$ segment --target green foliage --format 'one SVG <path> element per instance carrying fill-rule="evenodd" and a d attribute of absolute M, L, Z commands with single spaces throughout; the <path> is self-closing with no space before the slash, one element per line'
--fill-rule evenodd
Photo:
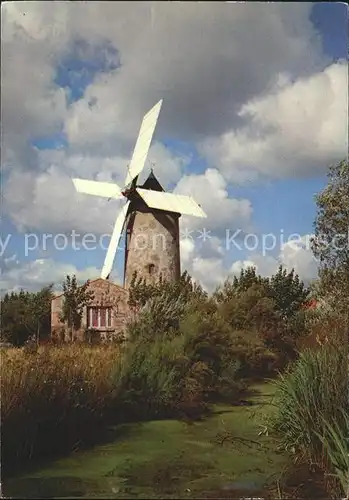
<path fill-rule="evenodd" d="M 327 300 L 332 300 L 337 307 L 347 308 L 347 303 L 349 299 L 349 246 L 348 242 L 349 210 L 349 165 L 347 160 L 330 167 L 328 175 L 328 184 L 325 189 L 316 196 L 316 201 L 318 210 L 315 222 L 315 237 L 312 243 L 314 255 L 319 259 L 320 267 L 321 289 Z"/>
<path fill-rule="evenodd" d="M 252 286 L 237 295 L 231 299 L 223 302 L 219 305 L 218 310 L 229 323 L 234 330 L 266 329 L 277 314 L 275 310 L 275 304 L 272 299 L 265 296 L 265 288 L 259 284 L 253 284 Z"/>
<path fill-rule="evenodd" d="M 246 269 L 242 269 L 239 277 L 234 276 L 233 279 L 227 279 L 222 286 L 217 288 L 212 297 L 219 303 L 233 302 L 242 295 L 246 301 L 245 292 L 251 289 L 259 291 L 260 297 L 269 298 L 275 302 L 275 306 L 282 316 L 287 318 L 291 316 L 301 308 L 308 296 L 309 292 L 303 283 L 293 269 L 289 272 L 280 265 L 277 273 L 270 278 L 265 278 L 257 274 L 256 270 L 253 266 Z M 238 329 L 242 325 L 236 325 Z"/>
<path fill-rule="evenodd" d="M 60 319 L 62 323 L 67 323 L 70 334 L 70 340 L 73 340 L 73 331 L 80 329 L 83 311 L 85 306 L 89 305 L 94 296 L 93 292 L 88 290 L 89 284 L 89 280 L 82 285 L 78 285 L 76 276 L 71 277 L 67 275 L 65 280 L 62 285 L 64 298 L 61 315 Z"/>
<path fill-rule="evenodd" d="M 337 446 L 330 442 L 329 426 L 341 430 L 343 435 L 347 434 L 346 424 L 348 420 L 347 379 L 347 354 L 345 349 L 339 345 L 327 344 L 318 350 L 308 349 L 304 351 L 294 365 L 276 381 L 277 390 L 275 403 L 278 411 L 275 417 L 274 424 L 286 448 L 317 463 L 322 467 L 326 466 L 324 460 L 325 455 L 324 442 L 321 436 L 325 438 L 331 450 Z"/>
<path fill-rule="evenodd" d="M 269 282 L 268 278 L 264 278 L 258 274 L 257 276 L 256 268 L 251 266 L 246 269 L 241 269 L 239 277 L 233 275 L 233 278 L 227 278 L 223 285 L 217 287 L 213 295 L 213 297 L 216 301 L 220 303 L 229 301 L 234 298 L 241 293 L 246 291 L 254 285 L 258 285 L 262 287 L 268 287 Z"/>
<path fill-rule="evenodd" d="M 338 480 L 343 494 L 345 495 L 345 499 L 349 497 L 349 439 L 348 435 L 349 425 L 349 412 L 343 411 L 343 417 L 340 422 L 336 421 L 331 424 L 326 420 L 324 420 L 324 435 L 318 434 L 318 437 L 321 441 L 331 464 L 334 475 Z"/>
<path fill-rule="evenodd" d="M 180 323 L 180 333 L 185 337 L 185 352 L 192 362 L 203 364 L 207 367 L 206 378 L 207 392 L 211 399 L 219 399 L 223 396 L 234 400 L 241 387 L 237 381 L 237 373 L 240 366 L 237 358 L 232 355 L 232 340 L 231 329 L 228 323 L 217 313 L 203 315 L 194 310 L 189 310 Z"/>
<path fill-rule="evenodd" d="M 268 377 L 275 375 L 280 366 L 279 358 L 277 354 L 267 347 L 263 341 L 255 331 L 235 331 L 232 337 L 231 356 L 239 362 L 239 369 L 237 375 L 244 378 L 251 377 Z"/>
<path fill-rule="evenodd" d="M 176 299 L 180 297 L 187 301 L 195 299 L 203 299 L 207 297 L 207 293 L 203 291 L 202 287 L 194 282 L 188 273 L 185 270 L 178 281 L 167 281 L 162 279 L 162 276 L 156 283 L 147 283 L 145 278 L 138 278 L 136 271 L 132 278 L 129 288 L 129 306 L 138 310 L 146 304 L 148 300 L 157 296 L 166 296 L 172 299 Z"/>
<path fill-rule="evenodd" d="M 293 269 L 289 273 L 280 265 L 277 273 L 270 278 L 269 287 L 269 296 L 276 302 L 276 307 L 284 317 L 288 318 L 299 310 L 306 300 L 309 294 L 308 290 Z"/>
<path fill-rule="evenodd" d="M 170 296 L 164 292 L 160 295 L 156 295 L 148 300 L 139 312 L 136 319 L 128 325 L 127 331 L 128 337 L 131 341 L 140 337 L 145 342 L 153 340 L 157 336 L 169 335 L 174 328 L 178 328 L 179 321 L 187 307 L 187 302 L 183 296 L 174 297 Z"/>
<path fill-rule="evenodd" d="M 114 379 L 120 394 L 120 399 L 118 403 L 127 418 L 137 418 L 141 416 L 145 418 L 166 417 L 176 414 L 176 408 L 181 398 L 181 389 L 184 383 L 185 376 L 188 370 L 189 360 L 184 356 L 183 339 L 156 338 L 151 342 L 144 343 L 141 339 L 127 345 L 123 358 L 118 362 L 114 375 Z"/>
<path fill-rule="evenodd" d="M 42 338 L 47 338 L 50 333 L 51 310 L 52 290 L 53 285 L 49 285 L 38 292 L 33 293 L 21 291 L 18 293 L 5 294 L 1 304 L 1 334 L 2 338 L 16 346 L 21 346 L 30 338 L 34 336 L 38 342 Z"/>
<path fill-rule="evenodd" d="M 214 302 L 203 298 L 201 294 L 195 298 L 181 295 L 177 296 L 169 295 L 166 287 L 162 294 L 149 299 L 141 310 L 135 322 L 130 325 L 128 330 L 129 342 L 126 348 L 127 355 L 122 364 L 123 393 L 129 402 L 129 409 L 144 407 L 142 411 L 153 416 L 176 414 L 192 415 L 202 411 L 209 400 L 227 398 L 234 401 L 241 387 L 236 376 L 239 366 L 238 362 L 230 356 L 231 336 L 230 327 L 218 313 Z"/>

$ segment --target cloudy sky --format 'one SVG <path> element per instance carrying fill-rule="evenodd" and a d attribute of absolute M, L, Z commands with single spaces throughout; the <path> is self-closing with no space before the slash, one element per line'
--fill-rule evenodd
<path fill-rule="evenodd" d="M 317 267 L 308 245 L 316 209 L 313 195 L 325 186 L 327 166 L 347 156 L 347 7 L 343 4 L 299 3 L 63 2 L 2 2 L 1 104 L 2 134 L 2 178 L 1 291 L 19 288 L 36 289 L 50 282 L 60 284 L 65 275 L 75 273 L 82 279 L 98 277 L 103 264 L 108 238 L 116 216 L 121 206 L 120 202 L 75 193 L 71 178 L 77 177 L 123 183 L 142 117 L 160 98 L 164 101 L 143 177 L 148 176 L 152 163 L 156 175 L 166 189 L 182 194 L 192 194 L 209 216 L 206 220 L 182 217 L 181 265 L 209 290 L 228 275 L 252 263 L 264 276 L 274 272 L 279 263 L 295 268 L 306 281 L 314 278 Z M 123 253 L 121 248 L 115 262 L 113 278 L 121 284 Z M 82 237 L 91 232 L 98 243 L 82 243 Z"/>

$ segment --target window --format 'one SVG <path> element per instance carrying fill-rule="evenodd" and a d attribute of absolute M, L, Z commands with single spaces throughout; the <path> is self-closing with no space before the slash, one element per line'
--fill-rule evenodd
<path fill-rule="evenodd" d="M 155 265 L 151 263 L 152 264 L 148 264 L 147 269 L 148 269 L 148 273 L 151 275 L 153 275 L 155 271 Z"/>
<path fill-rule="evenodd" d="M 88 310 L 88 328 L 94 328 L 99 329 L 108 328 L 112 327 L 112 307 L 89 307 Z"/>

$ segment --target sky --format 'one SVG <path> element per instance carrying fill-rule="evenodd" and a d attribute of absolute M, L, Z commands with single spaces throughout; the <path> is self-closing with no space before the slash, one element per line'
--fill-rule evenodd
<path fill-rule="evenodd" d="M 209 291 L 246 266 L 254 265 L 265 276 L 273 274 L 279 265 L 295 269 L 306 283 L 316 278 L 318 266 L 309 246 L 316 214 L 315 195 L 325 187 L 328 166 L 347 157 L 347 134 L 348 79 L 347 64 L 348 24 L 347 6 L 340 3 L 108 2 L 6 2 L 2 3 L 1 106 L 1 184 L 2 192 L 0 292 L 21 289 L 36 290 L 52 282 L 58 290 L 66 274 L 76 274 L 80 280 L 93 279 L 100 275 L 112 227 L 123 202 L 75 193 L 72 177 L 123 183 L 143 115 L 162 98 L 163 103 L 150 151 L 140 181 L 148 176 L 151 167 L 166 191 L 193 196 L 206 212 L 207 219 L 181 216 L 181 266 Z M 119 246 L 111 278 L 121 285 L 123 278 L 123 239 Z"/>

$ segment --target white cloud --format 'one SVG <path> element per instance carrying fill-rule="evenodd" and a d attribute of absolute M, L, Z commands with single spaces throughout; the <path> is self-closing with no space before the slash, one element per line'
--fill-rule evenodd
<path fill-rule="evenodd" d="M 1 76 L 2 164 L 14 168 L 22 166 L 29 166 L 35 169 L 35 156 L 30 146 L 29 141 L 41 135 L 46 135 L 59 131 L 63 124 L 67 110 L 64 90 L 54 85 L 55 65 L 62 53 L 62 46 L 56 43 L 58 32 L 55 38 L 51 38 L 52 31 L 58 31 L 58 24 L 50 25 L 45 22 L 44 15 L 45 6 L 40 16 L 36 16 L 35 12 L 38 6 L 23 2 L 7 2 L 2 4 L 1 15 L 2 29 Z"/>
<path fill-rule="evenodd" d="M 180 241 L 181 265 L 181 271 L 187 270 L 194 280 L 198 282 L 205 290 L 212 292 L 216 285 L 223 280 L 226 271 L 223 264 L 222 257 L 223 251 L 221 241 L 217 238 L 213 238 L 205 242 L 201 242 L 199 239 L 182 238 Z"/>
<path fill-rule="evenodd" d="M 92 280 L 99 277 L 100 272 L 97 268 L 91 267 L 83 269 L 77 269 L 74 265 L 56 261 L 50 258 L 24 262 L 9 266 L 2 271 L 0 278 L 0 292 L 25 290 L 36 291 L 49 284 L 54 283 L 56 290 L 60 290 L 60 285 L 68 274 L 72 276 L 75 274 L 78 280 L 84 282 L 88 279 Z"/>
<path fill-rule="evenodd" d="M 65 126 L 70 142 L 77 147 L 96 147 L 103 143 L 104 147 L 114 147 L 116 134 L 122 139 L 135 137 L 140 117 L 145 112 L 160 98 L 165 97 L 165 105 L 160 121 L 162 131 L 180 136 L 191 137 L 214 134 L 227 128 L 235 118 L 237 108 L 250 97 L 268 88 L 279 71 L 306 73 L 318 65 L 321 52 L 319 43 L 308 17 L 311 6 L 294 6 L 230 4 L 215 4 L 152 3 L 124 8 L 120 18 L 117 5 L 93 13 L 96 19 L 90 20 L 88 8 L 84 14 L 85 27 L 83 31 L 79 23 L 72 25 L 79 32 L 86 32 L 90 22 L 99 22 L 104 34 L 112 40 L 121 53 L 121 69 L 98 78 L 89 87 L 84 98 L 71 107 Z M 114 10 L 114 26 L 105 18 Z M 95 107 L 88 106 L 92 98 L 97 101 Z M 140 10 L 138 18 L 134 9 Z"/>
<path fill-rule="evenodd" d="M 287 269 L 292 269 L 293 266 L 295 270 L 303 280 L 309 282 L 317 276 L 318 267 L 318 263 L 313 254 L 310 247 L 310 237 L 313 235 L 305 235 L 298 241 L 285 243 L 282 248 L 280 254 L 280 258 Z"/>
<path fill-rule="evenodd" d="M 241 261 L 237 261 L 232 264 L 230 271 L 233 274 L 239 274 L 242 268 L 255 267 L 258 273 L 264 276 L 270 276 L 276 272 L 280 264 L 290 272 L 293 267 L 295 271 L 305 283 L 308 283 L 317 277 L 318 269 L 318 263 L 312 252 L 310 242 L 312 235 L 308 234 L 282 244 L 279 253 L 276 257 L 269 255 L 255 254 L 249 255 L 248 259 Z"/>
<path fill-rule="evenodd" d="M 231 130 L 218 137 L 202 141 L 201 150 L 211 162 L 215 162 L 227 179 L 243 181 L 259 175 L 264 175 L 279 178 L 286 176 L 301 177 L 315 172 L 324 173 L 330 163 L 343 159 L 347 155 L 348 133 L 347 109 L 348 105 L 348 74 L 347 63 L 341 62 L 327 67 L 324 71 L 295 81 L 284 78 L 280 81 L 276 88 L 266 95 L 252 99 L 241 107 L 239 115 L 247 121 L 246 125 L 240 128 Z"/>
<path fill-rule="evenodd" d="M 317 277 L 318 264 L 312 253 L 310 246 L 311 235 L 303 235 L 300 239 L 287 242 L 281 245 L 278 255 L 274 257 L 268 254 L 256 253 L 249 255 L 243 260 L 236 260 L 229 265 L 225 264 L 222 258 L 223 248 L 220 240 L 216 239 L 214 242 L 206 243 L 206 255 L 202 252 L 202 248 L 193 241 L 188 239 L 181 241 L 181 246 L 182 268 L 188 270 L 189 274 L 204 287 L 207 291 L 212 292 L 217 285 L 221 284 L 229 277 L 240 274 L 241 270 L 250 267 L 255 267 L 259 274 L 266 277 L 276 273 L 280 264 L 289 271 L 293 268 L 303 281 L 307 284 Z M 215 248 L 218 249 L 218 255 L 213 253 Z"/>
<path fill-rule="evenodd" d="M 31 172 L 23 172 L 19 170 L 12 170 L 9 174 L 4 193 L 4 201 L 3 208 L 20 230 L 32 229 L 55 233 L 73 230 L 98 234 L 111 232 L 117 214 L 123 202 L 87 195 L 77 194 L 71 179 L 77 177 L 117 183 L 122 187 L 127 173 L 127 158 L 115 157 L 95 157 L 80 155 L 68 155 L 63 151 L 46 150 L 38 153 L 40 171 L 35 175 Z M 155 172 L 162 184 L 166 187 L 168 183 L 178 180 L 181 169 L 186 161 L 186 157 L 174 156 L 162 144 L 156 143 L 151 148 Z M 143 180 L 150 173 L 147 167 L 142 176 Z"/>
<path fill-rule="evenodd" d="M 188 216 L 181 216 L 181 227 L 193 230 L 201 230 L 204 228 L 214 231 L 218 233 L 230 229 L 242 228 L 247 229 L 250 227 L 250 221 L 252 214 L 252 209 L 251 202 L 246 199 L 236 199 L 229 197 L 227 182 L 217 169 L 207 169 L 203 174 L 183 176 L 175 188 L 174 193 L 184 195 L 192 196 L 205 212 L 208 218 L 199 218 Z"/>
<path fill-rule="evenodd" d="M 183 260 L 209 287 L 227 273 L 222 262 L 222 246 L 218 238 L 225 229 L 243 228 L 249 231 L 253 212 L 250 200 L 230 198 L 227 182 L 250 179 L 261 174 L 281 177 L 323 171 L 324 166 L 346 154 L 347 71 L 344 62 L 330 65 L 321 48 L 321 40 L 310 20 L 311 3 L 269 3 L 261 4 L 208 2 L 204 3 L 160 2 L 131 4 L 126 2 L 8 2 L 2 5 L 2 80 L 1 106 L 2 134 L 2 164 L 8 168 L 4 182 L 4 210 L 19 229 L 52 232 L 110 232 L 120 205 L 116 202 L 76 194 L 71 183 L 72 176 L 122 183 L 143 114 L 162 97 L 164 101 L 146 169 L 155 162 L 155 173 L 164 187 L 177 182 L 175 192 L 193 195 L 208 214 L 208 219 L 181 217 L 181 226 L 196 230 L 206 227 L 214 233 L 209 243 L 183 247 Z M 83 59 L 96 56 L 96 46 L 104 58 L 115 57 L 121 65 L 113 71 L 97 73 L 81 99 L 69 106 L 66 99 L 68 92 L 54 84 L 58 65 L 71 54 L 75 43 L 80 40 L 87 42 Z M 174 155 L 162 145 L 172 138 L 200 148 L 209 166 L 203 174 L 180 176 L 189 158 Z M 37 151 L 30 146 L 31 140 L 63 131 L 67 133 L 68 145 L 66 150 Z M 304 274 L 312 265 L 302 250 L 294 253 L 285 247 L 282 258 L 287 262 L 297 261 Z M 270 269 L 273 263 L 265 257 L 259 268 Z M 118 52 L 112 56 L 106 49 L 107 41 Z"/>
<path fill-rule="evenodd" d="M 280 72 L 297 76 L 310 74 L 322 67 L 326 61 L 321 50 L 321 41 L 310 21 L 311 4 L 250 4 L 157 2 L 131 3 L 111 2 L 107 3 L 55 2 L 49 5 L 42 2 L 8 2 L 2 6 L 2 120 L 6 158 L 15 155 L 19 163 L 26 164 L 26 157 L 21 154 L 33 137 L 59 130 L 63 126 L 67 133 L 73 153 L 92 151 L 96 155 L 114 156 L 131 149 L 139 127 L 141 116 L 160 98 L 164 97 L 165 103 L 159 124 L 162 135 L 190 139 L 223 133 L 238 121 L 237 110 L 254 96 L 268 91 Z M 110 56 L 104 45 L 108 40 L 118 51 L 119 68 L 106 74 L 100 72 L 87 89 L 83 98 L 67 108 L 63 91 L 54 84 L 57 66 L 69 53 L 77 40 L 85 40 L 91 47 L 99 45 L 106 58 Z"/>

